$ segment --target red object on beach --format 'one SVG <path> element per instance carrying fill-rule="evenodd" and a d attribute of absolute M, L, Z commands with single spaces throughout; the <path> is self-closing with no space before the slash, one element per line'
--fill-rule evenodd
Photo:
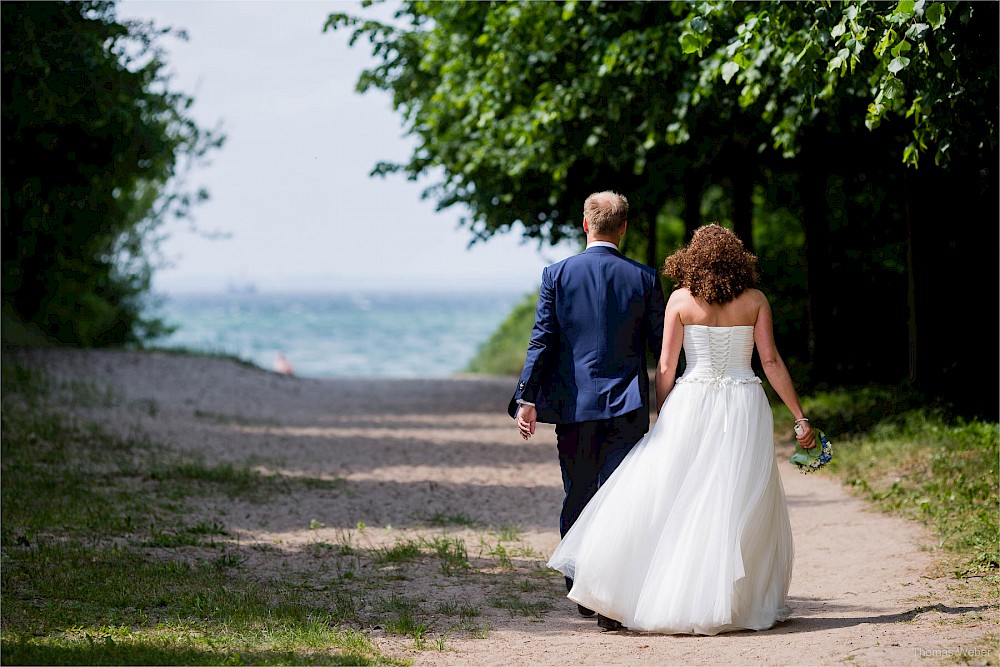
<path fill-rule="evenodd" d="M 274 370 L 278 373 L 290 376 L 294 375 L 294 370 L 290 363 L 284 355 L 283 353 L 278 353 L 274 366 Z"/>

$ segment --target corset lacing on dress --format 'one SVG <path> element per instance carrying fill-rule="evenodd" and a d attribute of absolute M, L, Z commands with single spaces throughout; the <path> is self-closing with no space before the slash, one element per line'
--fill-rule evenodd
<path fill-rule="evenodd" d="M 722 389 L 745 384 L 761 384 L 761 380 L 754 375 L 750 364 L 754 343 L 752 326 L 717 327 L 704 325 L 685 325 L 684 348 L 687 366 L 683 375 L 675 380 L 676 384 L 691 383 L 707 384 Z M 726 432 L 729 418 L 729 393 L 724 391 L 725 413 L 724 432 Z"/>

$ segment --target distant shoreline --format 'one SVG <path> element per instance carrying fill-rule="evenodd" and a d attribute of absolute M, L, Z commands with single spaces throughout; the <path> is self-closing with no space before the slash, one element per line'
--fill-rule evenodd
<path fill-rule="evenodd" d="M 261 367 L 279 370 L 290 365 L 293 374 L 305 377 L 447 377 L 466 370 L 482 344 L 495 332 L 523 295 L 507 291 L 312 291 L 294 292 L 220 292 L 180 293 L 160 299 L 150 313 L 176 329 L 169 335 L 147 342 L 150 346 L 222 354 L 245 359 Z"/>
<path fill-rule="evenodd" d="M 183 357 L 216 361 L 231 362 L 264 372 L 270 375 L 283 376 L 278 372 L 237 356 L 224 353 L 152 346 L 147 348 L 135 349 L 105 348 L 21 348 L 17 351 L 28 352 L 33 350 L 54 349 L 65 351 L 151 355 L 167 357 Z M 356 376 L 342 375 L 334 376 L 292 375 L 290 379 L 309 381 L 332 382 L 370 382 L 374 381 L 395 382 L 482 381 L 505 381 L 516 382 L 517 374 L 502 374 L 478 373 L 467 371 L 457 371 L 449 376 Z"/>
<path fill-rule="evenodd" d="M 153 289 L 154 298 L 194 296 L 210 296 L 231 295 L 235 297 L 248 296 L 359 295 L 399 295 L 403 294 L 457 296 L 475 295 L 516 297 L 530 292 L 538 286 L 521 289 L 506 287 L 472 287 L 462 288 L 405 286 L 393 287 L 360 287 L 288 288 L 271 288 L 255 286 L 252 290 L 237 289 L 231 290 L 222 286 L 203 288 L 165 289 Z"/>
<path fill-rule="evenodd" d="M 173 376 L 176 371 L 198 369 L 198 374 L 204 377 L 219 373 L 240 372 L 261 373 L 282 382 L 318 383 L 349 389 L 360 384 L 369 387 L 374 384 L 397 385 L 418 383 L 452 385 L 470 382 L 493 383 L 516 382 L 515 376 L 481 374 L 458 372 L 450 376 L 287 376 L 244 359 L 225 354 L 153 347 L 140 349 L 55 347 L 8 347 L 3 350 L 4 356 L 16 362 L 37 363 L 58 375 L 62 371 L 79 366 L 100 367 L 107 373 L 114 369 L 125 369 L 137 366 L 151 366 Z"/>

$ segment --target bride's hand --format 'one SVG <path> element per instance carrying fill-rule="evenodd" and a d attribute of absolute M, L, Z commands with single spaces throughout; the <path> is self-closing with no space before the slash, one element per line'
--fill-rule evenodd
<path fill-rule="evenodd" d="M 801 434 L 797 433 L 795 437 L 796 439 L 803 449 L 812 449 L 815 445 L 815 433 L 808 421 L 797 422 L 797 424 L 803 426 Z"/>

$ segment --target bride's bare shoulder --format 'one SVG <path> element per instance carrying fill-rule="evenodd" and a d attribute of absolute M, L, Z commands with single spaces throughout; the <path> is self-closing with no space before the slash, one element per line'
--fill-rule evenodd
<path fill-rule="evenodd" d="M 761 290 L 754 288 L 747 288 L 741 296 L 746 302 L 761 305 L 768 303 L 767 297 Z"/>
<path fill-rule="evenodd" d="M 690 303 L 695 301 L 694 297 L 687 287 L 679 287 L 672 291 L 668 300 L 668 301 L 675 304 Z"/>
<path fill-rule="evenodd" d="M 761 321 L 762 314 L 766 320 L 769 319 L 771 309 L 769 301 L 766 295 L 761 291 L 755 288 L 750 288 L 740 295 L 742 306 L 741 310 L 751 316 L 755 324 Z"/>

